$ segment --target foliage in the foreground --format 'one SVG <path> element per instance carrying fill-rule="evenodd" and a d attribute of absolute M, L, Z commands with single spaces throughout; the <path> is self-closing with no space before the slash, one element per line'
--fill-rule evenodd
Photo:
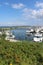
<path fill-rule="evenodd" d="M 1 41 L 0 39 L 0 65 L 43 65 L 43 43 L 39 43 L 26 41 L 16 42 L 12 42 L 6 41 L 2 39 Z"/>

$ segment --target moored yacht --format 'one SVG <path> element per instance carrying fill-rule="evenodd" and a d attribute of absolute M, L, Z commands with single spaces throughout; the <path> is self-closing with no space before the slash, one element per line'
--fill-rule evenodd
<path fill-rule="evenodd" d="M 6 36 L 5 40 L 11 40 L 15 39 L 15 35 L 11 34 L 13 33 L 9 31 L 5 31 Z"/>
<path fill-rule="evenodd" d="M 41 33 L 36 33 L 34 36 L 33 41 L 38 42 L 42 42 L 43 41 L 43 37 Z"/>
<path fill-rule="evenodd" d="M 29 36 L 33 34 L 34 32 L 35 34 L 35 30 L 31 29 L 30 30 L 26 30 L 26 34 Z"/>

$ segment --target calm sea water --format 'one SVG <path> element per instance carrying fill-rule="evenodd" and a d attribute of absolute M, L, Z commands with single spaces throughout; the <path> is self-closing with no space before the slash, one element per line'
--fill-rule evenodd
<path fill-rule="evenodd" d="M 33 36 L 29 36 L 26 34 L 26 30 L 28 29 L 14 29 L 16 30 L 12 30 L 12 32 L 15 36 L 15 39 L 20 40 L 33 40 Z"/>

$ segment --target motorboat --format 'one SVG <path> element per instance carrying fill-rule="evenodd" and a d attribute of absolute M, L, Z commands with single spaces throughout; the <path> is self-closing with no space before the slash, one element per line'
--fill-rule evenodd
<path fill-rule="evenodd" d="M 42 42 L 43 40 L 42 34 L 38 33 L 37 32 L 34 36 L 33 41 L 38 42 Z"/>
<path fill-rule="evenodd" d="M 26 34 L 29 36 L 33 34 L 34 33 L 36 32 L 32 29 L 29 30 L 26 30 Z"/>

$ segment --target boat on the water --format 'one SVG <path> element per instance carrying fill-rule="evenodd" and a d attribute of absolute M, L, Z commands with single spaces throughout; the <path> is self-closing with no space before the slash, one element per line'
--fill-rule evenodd
<path fill-rule="evenodd" d="M 15 39 L 15 35 L 13 35 L 11 31 L 5 31 L 6 36 L 5 40 L 14 40 Z"/>
<path fill-rule="evenodd" d="M 38 42 L 42 42 L 43 41 L 43 37 L 42 34 L 38 33 L 37 32 L 34 36 L 33 41 Z"/>
<path fill-rule="evenodd" d="M 35 33 L 35 30 L 31 29 L 30 30 L 26 30 L 26 34 L 29 36 Z"/>

